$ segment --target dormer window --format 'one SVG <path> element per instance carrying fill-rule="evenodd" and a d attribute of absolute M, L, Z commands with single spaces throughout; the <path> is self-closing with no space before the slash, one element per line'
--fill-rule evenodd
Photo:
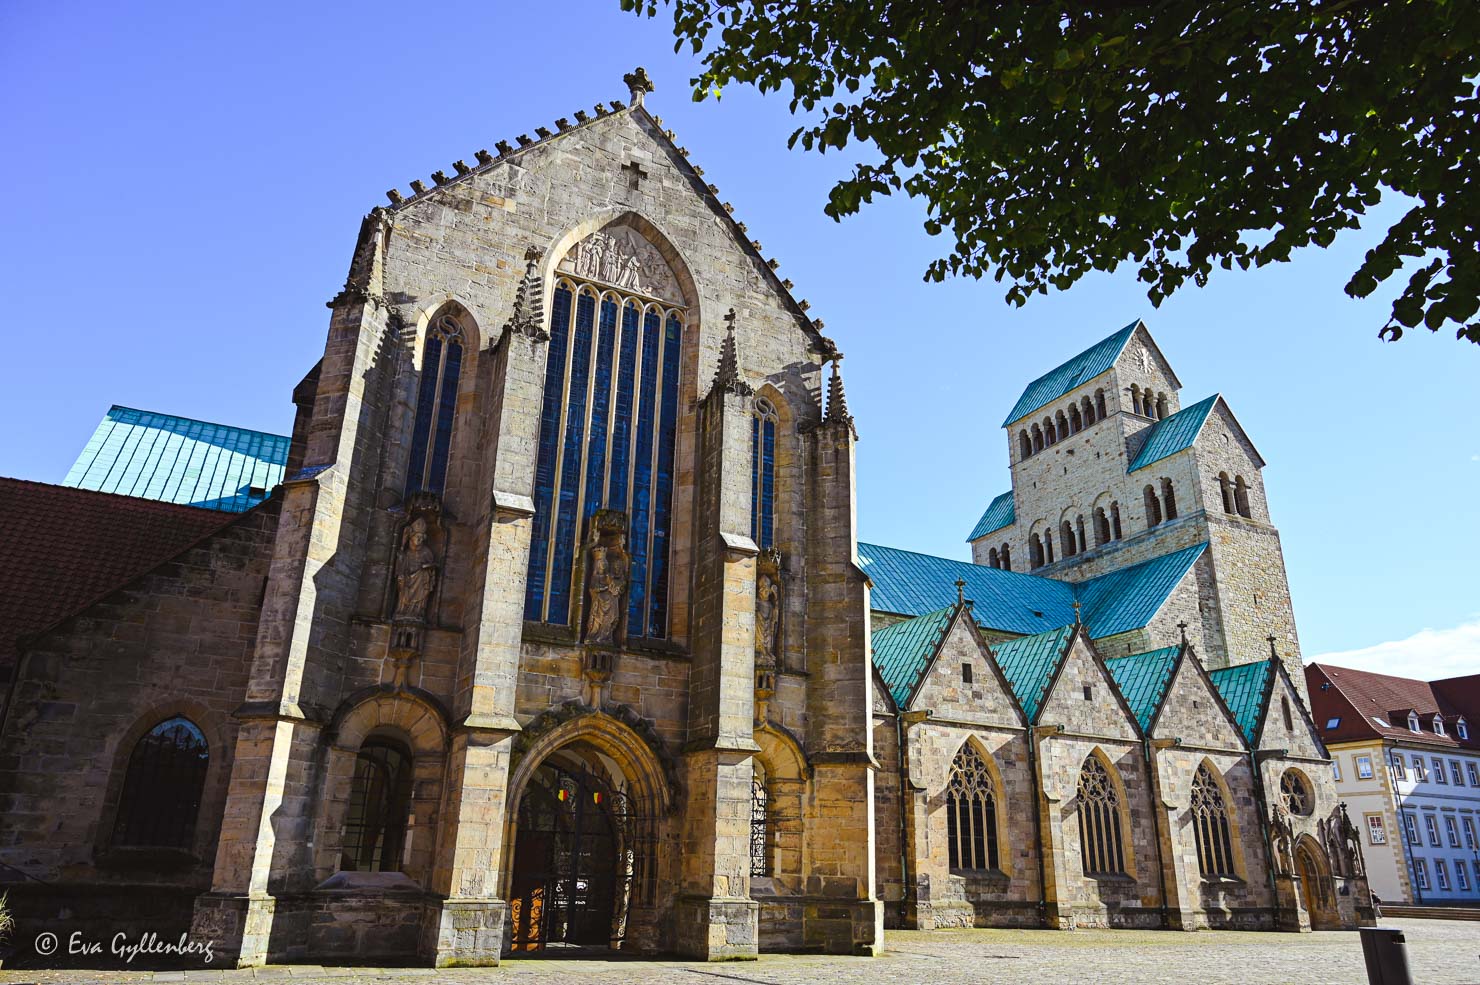
<path fill-rule="evenodd" d="M 1442 715 L 1436 714 L 1433 716 L 1432 727 L 1434 734 L 1442 736 L 1446 735 Z"/>
<path fill-rule="evenodd" d="M 1459 739 L 1469 741 L 1469 735 L 1467 723 L 1465 719 L 1461 717 L 1456 721 L 1456 731 Z"/>
<path fill-rule="evenodd" d="M 1408 726 L 1410 731 L 1416 733 L 1421 732 L 1421 727 L 1418 715 L 1411 711 L 1408 717 Z"/>

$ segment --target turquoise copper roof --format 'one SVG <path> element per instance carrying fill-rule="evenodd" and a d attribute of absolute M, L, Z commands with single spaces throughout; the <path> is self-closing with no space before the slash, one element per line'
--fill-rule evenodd
<path fill-rule="evenodd" d="M 1002 671 L 1030 722 L 1035 721 L 1050 682 L 1062 661 L 1074 626 L 1067 625 L 1053 630 L 992 645 L 991 649 Z"/>
<path fill-rule="evenodd" d="M 1082 617 L 1093 638 L 1103 638 L 1146 626 L 1208 545 L 1203 543 L 1077 584 L 865 543 L 858 544 L 861 566 L 874 584 L 870 603 L 875 610 L 913 616 L 930 613 L 955 600 L 955 580 L 965 580 L 965 596 L 974 601 L 973 617 L 980 626 L 1012 633 L 1035 634 L 1074 622 L 1073 602 L 1082 603 Z"/>
<path fill-rule="evenodd" d="M 1006 427 L 1110 369 L 1141 322 L 1137 320 L 1035 380 L 1027 386 L 1002 425 Z"/>
<path fill-rule="evenodd" d="M 952 621 L 955 605 L 890 625 L 872 634 L 873 660 L 897 707 L 903 710 Z"/>
<path fill-rule="evenodd" d="M 1177 660 L 1180 647 L 1165 647 L 1141 653 L 1105 660 L 1122 695 L 1131 709 L 1144 733 L 1165 698 Z"/>
<path fill-rule="evenodd" d="M 1013 493 L 1009 490 L 993 499 L 966 540 L 970 542 L 995 531 L 1011 525 L 1015 522 L 1015 507 Z"/>
<path fill-rule="evenodd" d="M 1151 427 L 1139 452 L 1126 471 L 1131 473 L 1192 446 L 1220 395 L 1216 394 L 1164 418 Z"/>
<path fill-rule="evenodd" d="M 1264 702 L 1269 689 L 1270 679 L 1273 668 L 1269 658 L 1252 663 L 1243 664 L 1211 671 L 1209 675 L 1235 719 L 1246 740 L 1250 745 L 1254 743 Z"/>
<path fill-rule="evenodd" d="M 233 512 L 244 512 L 267 498 L 273 487 L 282 481 L 290 442 L 288 437 L 113 405 L 62 482 L 66 486 Z"/>

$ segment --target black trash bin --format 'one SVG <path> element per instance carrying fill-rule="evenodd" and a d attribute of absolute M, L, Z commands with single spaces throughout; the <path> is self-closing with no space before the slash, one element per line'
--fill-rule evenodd
<path fill-rule="evenodd" d="M 1397 928 L 1375 927 L 1363 927 L 1359 929 L 1369 985 L 1414 985 L 1408 963 L 1404 933 Z"/>

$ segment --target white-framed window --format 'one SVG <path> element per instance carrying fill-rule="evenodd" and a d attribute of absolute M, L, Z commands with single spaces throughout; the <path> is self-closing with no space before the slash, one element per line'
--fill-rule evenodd
<path fill-rule="evenodd" d="M 1466 762 L 1466 772 L 1470 786 L 1475 787 L 1480 787 L 1480 770 L 1477 770 L 1477 765 L 1473 762 Z"/>
<path fill-rule="evenodd" d="M 1466 847 L 1472 849 L 1477 848 L 1477 842 L 1475 820 L 1472 816 L 1467 816 L 1462 819 L 1462 823 L 1465 834 Z"/>
<path fill-rule="evenodd" d="M 1468 870 L 1463 859 L 1456 859 L 1454 864 L 1456 883 L 1459 890 L 1464 891 L 1469 891 L 1469 881 Z"/>
<path fill-rule="evenodd" d="M 1432 814 L 1424 814 L 1425 828 L 1428 834 L 1429 842 L 1432 846 L 1441 846 L 1441 840 L 1436 816 Z"/>
<path fill-rule="evenodd" d="M 1444 765 L 1444 761 L 1437 757 L 1432 758 L 1433 768 L 1433 774 L 1434 782 L 1447 785 L 1448 781 L 1445 771 Z"/>
<path fill-rule="evenodd" d="M 1424 782 L 1427 778 L 1427 769 L 1423 757 L 1415 754 L 1412 758 L 1412 763 L 1414 778 L 1416 782 Z"/>
<path fill-rule="evenodd" d="M 1478 885 L 1480 883 L 1480 858 L 1473 861 L 1475 878 Z"/>
<path fill-rule="evenodd" d="M 1406 781 L 1407 778 L 1405 765 L 1403 760 L 1401 754 L 1395 753 L 1391 756 L 1391 767 L 1394 781 Z"/>
<path fill-rule="evenodd" d="M 1407 834 L 1408 840 L 1410 845 L 1420 845 L 1421 841 L 1415 819 L 1413 815 L 1405 813 L 1403 816 L 1404 824 Z"/>
<path fill-rule="evenodd" d="M 1461 740 L 1469 740 L 1469 734 L 1467 721 L 1461 716 L 1456 722 L 1456 729 L 1458 736 Z"/>
<path fill-rule="evenodd" d="M 1419 888 L 1426 891 L 1430 888 L 1427 864 L 1426 860 L 1422 859 L 1414 859 L 1414 866 L 1415 876 Z"/>
<path fill-rule="evenodd" d="M 1342 773 L 1340 761 L 1339 757 L 1333 757 L 1331 763 L 1333 778 L 1338 783 L 1342 782 Z"/>
<path fill-rule="evenodd" d="M 1369 842 L 1374 845 L 1382 845 L 1386 843 L 1386 835 L 1385 824 L 1381 814 L 1366 814 L 1365 818 L 1369 833 Z"/>
<path fill-rule="evenodd" d="M 1464 779 L 1460 761 L 1456 760 L 1450 760 L 1449 763 L 1451 778 L 1455 786 L 1464 786 Z"/>
<path fill-rule="evenodd" d="M 1443 719 L 1441 715 L 1435 714 L 1432 721 L 1432 727 L 1434 734 L 1441 735 L 1446 735 Z"/>
<path fill-rule="evenodd" d="M 1408 726 L 1411 732 L 1417 733 L 1421 731 L 1421 726 L 1418 715 L 1411 711 L 1408 717 Z"/>
<path fill-rule="evenodd" d="M 1459 848 L 1461 844 L 1457 819 L 1451 815 L 1446 815 L 1444 819 L 1446 832 L 1450 846 Z"/>
<path fill-rule="evenodd" d="M 1371 756 L 1356 756 L 1355 761 L 1358 779 L 1369 779 L 1373 778 L 1373 772 Z"/>
<path fill-rule="evenodd" d="M 1341 718 L 1337 717 L 1332 717 L 1327 720 L 1325 727 L 1328 731 L 1333 730 L 1339 727 Z"/>
<path fill-rule="evenodd" d="M 1450 884 L 1448 866 L 1446 861 L 1438 858 L 1435 862 L 1435 869 L 1438 887 L 1440 890 L 1447 891 L 1450 889 Z"/>

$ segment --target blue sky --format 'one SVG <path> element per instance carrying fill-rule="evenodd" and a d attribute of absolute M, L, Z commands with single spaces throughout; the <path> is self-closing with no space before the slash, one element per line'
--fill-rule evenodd
<path fill-rule="evenodd" d="M 794 123 L 781 96 L 730 90 L 721 102 L 691 103 L 687 83 L 697 63 L 674 52 L 668 22 L 621 14 L 616 1 L 434 4 L 0 4 L 0 115 L 7 129 L 0 180 L 9 197 L 0 278 L 9 307 L 0 474 L 58 482 L 109 405 L 118 403 L 266 430 L 289 429 L 291 388 L 321 352 L 331 297 L 342 283 L 360 217 L 394 188 L 599 101 L 626 97 L 622 74 L 642 63 L 659 87 L 649 100 L 822 319 L 844 353 L 849 402 L 859 422 L 860 528 L 863 539 L 965 559 L 964 538 L 988 499 L 1009 486 L 1002 418 L 1025 382 L 1138 316 L 1146 320 L 1184 383 L 1184 403 L 1221 390 L 1264 455 L 1272 514 L 1281 531 L 1306 658 L 1418 638 L 1426 643 L 1383 653 L 1374 670 L 1457 673 L 1480 671 L 1480 599 L 1472 572 L 1480 545 L 1475 489 L 1480 477 L 1480 437 L 1474 425 L 1480 348 L 1418 330 L 1396 345 L 1376 341 L 1392 291 L 1360 304 L 1341 294 L 1345 278 L 1398 210 L 1378 208 L 1371 227 L 1273 269 L 1223 275 L 1152 310 L 1130 269 L 1009 310 L 992 281 L 924 285 L 920 273 L 945 244 L 923 234 L 921 204 L 899 198 L 838 225 L 821 214 L 827 191 L 849 159 L 786 150 Z"/>

